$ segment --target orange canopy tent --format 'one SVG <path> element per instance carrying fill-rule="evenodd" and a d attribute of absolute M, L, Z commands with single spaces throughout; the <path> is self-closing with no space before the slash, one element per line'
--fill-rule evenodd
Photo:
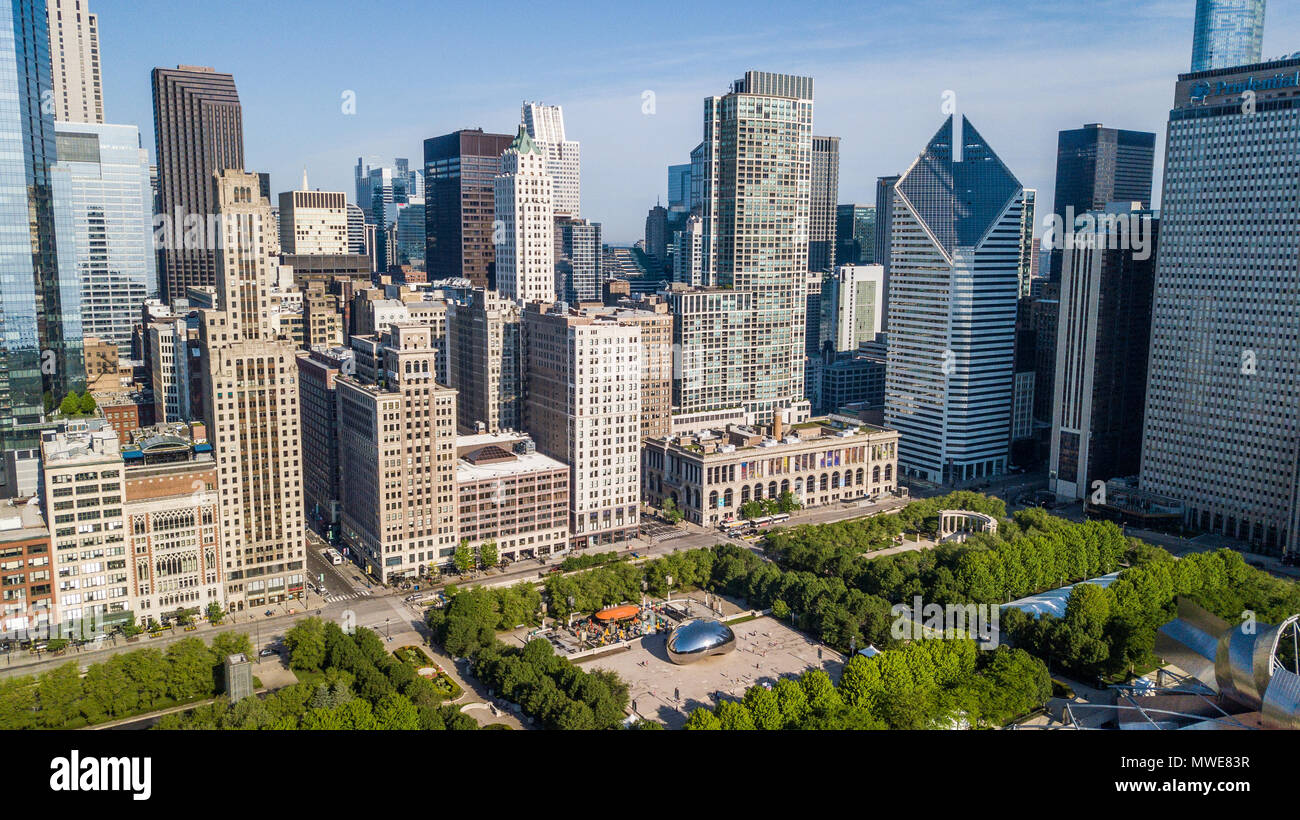
<path fill-rule="evenodd" d="M 606 608 L 594 614 L 594 617 L 598 620 L 606 622 L 626 620 L 634 617 L 640 613 L 640 607 L 636 605 L 629 604 Z"/>

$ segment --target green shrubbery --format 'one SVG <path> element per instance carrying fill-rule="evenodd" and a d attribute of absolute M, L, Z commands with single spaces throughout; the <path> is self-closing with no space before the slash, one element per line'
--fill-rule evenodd
<path fill-rule="evenodd" d="M 163 651 L 146 648 L 118 654 L 103 662 L 91 664 L 82 678 L 74 661 L 55 668 L 35 677 L 21 677 L 0 681 L 0 729 L 69 728 L 115 720 L 212 697 L 222 685 L 222 663 L 229 654 L 253 652 L 247 635 L 230 632 L 215 635 L 211 648 L 197 637 L 181 639 Z"/>
<path fill-rule="evenodd" d="M 978 727 L 1000 726 L 1043 705 L 1051 693 L 1050 679 L 1042 662 L 1022 651 L 1003 647 L 991 652 L 980 652 L 971 639 L 922 640 L 867 658 L 857 654 L 845 664 L 838 688 L 821 669 L 808 670 L 799 679 L 783 678 L 770 690 L 763 686 L 750 687 L 741 701 L 724 701 L 711 710 L 702 706 L 691 712 L 686 729 L 918 729 L 953 728 L 964 723 Z"/>

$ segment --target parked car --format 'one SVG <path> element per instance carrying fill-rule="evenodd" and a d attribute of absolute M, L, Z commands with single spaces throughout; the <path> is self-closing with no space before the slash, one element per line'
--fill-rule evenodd
<path fill-rule="evenodd" d="M 259 657 L 268 657 L 277 654 L 276 650 L 269 647 L 261 649 L 258 653 Z"/>

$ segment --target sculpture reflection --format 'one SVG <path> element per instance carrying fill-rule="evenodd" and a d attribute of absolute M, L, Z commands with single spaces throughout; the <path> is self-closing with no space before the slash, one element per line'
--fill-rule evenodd
<path fill-rule="evenodd" d="M 729 627 L 719 621 L 711 619 L 696 619 L 682 624 L 673 630 L 667 641 L 667 654 L 672 662 L 679 665 L 694 662 L 705 657 L 729 653 L 735 649 L 735 635 Z"/>

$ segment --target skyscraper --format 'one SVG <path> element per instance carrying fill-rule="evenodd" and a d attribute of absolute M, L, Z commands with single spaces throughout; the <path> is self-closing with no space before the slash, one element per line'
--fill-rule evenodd
<path fill-rule="evenodd" d="M 963 115 L 959 125 L 951 116 L 894 186 L 890 274 L 888 367 L 885 415 L 886 425 L 900 431 L 900 468 L 909 475 L 947 485 L 1004 473 L 1007 458 L 1013 394 L 1013 366 L 1023 193 L 1020 183 Z M 955 157 L 954 143 L 963 147 Z"/>
<path fill-rule="evenodd" d="M 1180 75 L 1169 120 L 1160 227 L 1160 250 L 1156 266 L 1140 487 L 1183 502 L 1189 525 L 1255 543 L 1268 552 L 1297 547 L 1296 466 L 1300 451 L 1300 381 L 1300 339 L 1296 333 L 1296 317 L 1300 315 L 1300 236 L 1294 216 L 1300 207 L 1300 99 L 1291 87 L 1268 87 L 1268 81 L 1300 72 L 1300 59 L 1285 59 L 1263 65 Z M 1254 106 L 1243 105 L 1242 89 L 1255 88 Z"/>
<path fill-rule="evenodd" d="M 813 82 L 810 77 L 750 71 L 734 82 L 728 94 L 706 98 L 704 128 L 705 178 L 702 191 L 703 265 L 708 284 L 748 296 L 749 313 L 728 318 L 745 326 L 741 334 L 751 342 L 738 366 L 725 369 L 740 391 L 724 390 L 726 394 L 743 396 L 742 406 L 754 420 L 770 420 L 775 413 L 798 407 L 806 414 L 804 375 L 808 234 L 811 193 Z M 683 413 L 709 409 L 706 399 L 686 395 Z M 683 351 L 683 355 L 703 362 L 723 351 Z"/>
<path fill-rule="evenodd" d="M 220 218 L 221 243 L 216 255 L 216 310 L 202 311 L 200 338 L 205 417 L 220 475 L 221 542 L 227 609 L 238 611 L 301 596 L 305 582 L 303 476 L 296 355 L 293 343 L 277 335 L 272 320 L 273 285 L 277 282 L 278 236 L 257 174 L 227 169 L 215 181 L 214 203 Z"/>
<path fill-rule="evenodd" d="M 888 308 L 893 222 L 894 188 L 899 178 L 897 175 L 877 178 L 876 192 L 874 251 L 874 263 L 882 265 L 884 269 L 885 283 L 886 317 L 888 317 Z"/>
<path fill-rule="evenodd" d="M 645 223 L 645 251 L 659 266 L 658 270 L 662 271 L 667 265 L 668 261 L 667 254 L 669 244 L 668 221 L 668 211 L 660 205 L 656 205 L 647 212 Z"/>
<path fill-rule="evenodd" d="M 580 217 L 580 142 L 566 139 L 565 125 L 561 106 L 527 102 L 522 105 L 521 118 L 529 136 L 542 148 L 546 156 L 547 173 L 552 177 L 553 205 L 555 214 L 576 218 Z"/>
<path fill-rule="evenodd" d="M 1142 440 L 1141 423 L 1146 393 L 1152 298 L 1156 260 L 1157 222 L 1152 212 L 1141 210 L 1139 203 L 1114 203 L 1104 211 L 1092 213 L 1072 248 L 1066 248 L 1060 295 L 1055 393 L 1053 402 L 1049 488 L 1070 501 L 1090 496 L 1096 482 L 1136 475 L 1140 466 Z"/>
<path fill-rule="evenodd" d="M 55 108 L 54 117 L 58 122 L 104 123 L 104 116 L 97 15 L 89 13 L 88 0 L 46 0 L 52 70 L 52 97 Z"/>
<path fill-rule="evenodd" d="M 232 75 L 215 72 L 211 67 L 179 66 L 175 69 L 154 68 L 152 75 L 160 213 L 167 228 L 158 271 L 164 301 L 171 302 L 184 297 L 189 286 L 215 286 L 218 233 L 210 223 L 216 196 L 216 175 L 227 169 L 243 170 L 242 111 Z"/>
<path fill-rule="evenodd" d="M 56 140 L 59 159 L 51 171 L 59 255 L 63 267 L 73 267 L 80 285 L 83 333 L 113 342 L 123 357 L 130 356 L 132 329 L 139 315 L 139 305 L 158 288 L 152 233 L 152 197 L 150 189 L 148 151 L 140 147 L 138 128 L 127 125 L 57 123 Z"/>
<path fill-rule="evenodd" d="M 600 223 L 591 223 L 586 220 L 563 217 L 557 217 L 555 221 L 556 298 L 572 304 L 584 301 L 599 301 L 601 297 L 600 285 L 603 280 L 603 254 Z"/>
<path fill-rule="evenodd" d="M 1197 0 L 1196 4 L 1191 71 L 1196 72 L 1258 63 L 1261 59 L 1266 0 Z"/>
<path fill-rule="evenodd" d="M 1024 192 L 1024 207 L 1022 212 L 1021 229 L 1021 241 L 1019 267 L 1019 297 L 1023 299 L 1030 295 L 1031 281 L 1039 248 L 1034 241 L 1037 190 L 1027 188 Z"/>
<path fill-rule="evenodd" d="M 36 448 L 43 411 L 43 393 L 48 390 L 55 403 L 70 390 L 84 387 L 79 289 L 74 265 L 58 265 L 50 176 L 56 153 L 53 108 L 42 105 L 51 89 L 48 33 L 45 4 L 29 0 L 0 6 L 0 86 L 9 90 L 0 101 L 0 222 L 12 236 L 0 246 L 0 450 Z M 0 474 L 0 481 L 6 482 L 12 477 Z"/>
<path fill-rule="evenodd" d="M 343 192 L 312 191 L 308 189 L 306 174 L 304 170 L 302 189 L 279 194 L 279 232 L 281 252 L 287 254 L 318 255 L 343 255 L 349 253 L 349 229 L 346 196 Z"/>
<path fill-rule="evenodd" d="M 808 249 L 808 271 L 819 274 L 826 274 L 833 271 L 837 263 L 835 251 L 839 169 L 839 137 L 814 137 L 812 142 L 811 191 L 810 198 Z M 821 277 L 817 275 L 816 283 L 819 287 Z"/>
<path fill-rule="evenodd" d="M 339 421 L 340 496 L 342 501 L 341 532 L 344 543 L 357 553 L 368 573 L 385 584 L 420 574 L 420 568 L 449 561 L 456 546 L 457 512 L 455 425 L 456 392 L 434 381 L 436 349 L 433 327 L 406 321 L 391 326 L 375 348 L 374 362 L 358 363 L 356 375 L 340 376 L 336 381 Z M 385 375 L 378 382 L 362 377 L 363 370 Z M 363 349 L 353 346 L 359 358 Z"/>
<path fill-rule="evenodd" d="M 883 267 L 879 265 L 841 265 L 825 279 L 821 301 L 823 314 L 821 323 L 824 339 L 832 344 L 835 351 L 856 351 L 862 344 L 875 341 L 876 335 L 884 331 L 883 299 L 884 283 Z"/>
<path fill-rule="evenodd" d="M 1140 202 L 1144 208 L 1150 208 L 1155 142 L 1155 133 L 1105 128 L 1099 123 L 1088 123 L 1081 128 L 1059 132 L 1054 195 L 1054 212 L 1059 222 L 1064 223 L 1069 209 L 1076 215 L 1105 208 L 1109 202 Z M 1061 250 L 1058 242 L 1054 242 L 1050 275 L 1051 281 L 1059 281 L 1061 269 Z"/>
<path fill-rule="evenodd" d="M 494 201 L 494 178 L 501 173 L 501 156 L 515 138 L 511 135 L 483 133 L 482 129 L 466 129 L 424 141 L 426 236 L 426 266 L 431 279 L 465 277 L 479 287 L 496 287 L 495 248 L 493 241 Z"/>
<path fill-rule="evenodd" d="M 641 381 L 642 362 L 641 327 L 604 316 L 596 317 L 562 312 L 560 307 L 531 303 L 524 313 L 528 391 L 525 416 L 527 429 L 535 439 L 539 451 L 570 465 L 570 531 L 575 548 L 627 540 L 638 533 L 640 493 Z"/>
<path fill-rule="evenodd" d="M 447 384 L 457 390 L 457 429 L 463 433 L 475 433 L 482 424 L 483 431 L 491 433 L 523 429 L 524 382 L 520 308 L 518 304 L 494 291 L 474 287 L 462 298 L 449 301 L 446 314 L 446 354 Z"/>
<path fill-rule="evenodd" d="M 691 206 L 692 166 L 688 163 L 668 166 L 668 206 L 670 210 L 689 211 Z"/>
<path fill-rule="evenodd" d="M 497 289 L 508 298 L 531 302 L 555 302 L 554 219 L 551 177 L 548 172 L 545 151 L 535 143 L 521 123 L 517 136 L 502 155 L 501 172 L 494 181 L 495 224 L 500 227 L 500 240 L 495 247 Z"/>
<path fill-rule="evenodd" d="M 881 264 L 875 256 L 876 228 L 876 207 L 872 205 L 850 204 L 840 204 L 836 206 L 835 227 L 835 259 L 837 265 Z"/>

